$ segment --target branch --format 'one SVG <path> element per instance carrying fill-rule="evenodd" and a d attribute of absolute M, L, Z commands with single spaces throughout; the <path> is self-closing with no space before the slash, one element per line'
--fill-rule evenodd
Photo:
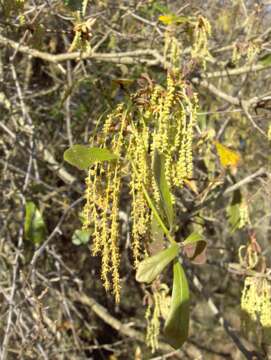
<path fill-rule="evenodd" d="M 203 80 L 199 78 L 194 78 L 191 80 L 193 84 L 198 85 L 202 87 L 207 89 L 217 97 L 218 97 L 233 105 L 237 106 L 240 105 L 240 100 L 237 98 L 227 94 L 222 91 L 218 89 L 212 84 L 207 81 L 208 80 Z"/>
<path fill-rule="evenodd" d="M 252 72 L 257 72 L 265 70 L 271 68 L 271 63 L 269 64 L 262 64 L 258 63 L 260 64 L 249 65 L 243 66 L 235 69 L 231 69 L 219 71 L 214 72 L 205 74 L 202 75 L 203 78 L 209 78 L 207 79 L 213 78 L 235 76 L 244 74 Z"/>
<path fill-rule="evenodd" d="M 46 248 L 55 236 L 59 233 L 60 233 L 60 227 L 66 218 L 66 217 L 70 211 L 71 210 L 80 203 L 84 200 L 84 197 L 80 197 L 80 198 L 73 202 L 67 209 L 63 214 L 60 219 L 51 233 L 38 249 L 35 251 L 30 263 L 30 267 L 29 276 L 30 276 L 32 272 L 39 257 L 42 255 Z"/>
<path fill-rule="evenodd" d="M 77 301 L 84 305 L 88 306 L 97 316 L 110 326 L 121 334 L 130 338 L 135 339 L 145 344 L 145 336 L 140 332 L 131 328 L 129 325 L 123 324 L 117 319 L 108 313 L 107 309 L 101 305 L 93 298 L 83 293 L 78 293 L 80 292 L 70 290 L 70 294 L 74 301 Z M 172 348 L 168 345 L 159 341 L 159 349 L 166 352 L 172 352 Z M 183 354 L 181 350 L 174 354 L 179 358 L 183 358 Z"/>
<path fill-rule="evenodd" d="M 228 194 L 234 191 L 247 184 L 252 182 L 255 178 L 263 176 L 268 174 L 264 168 L 260 168 L 259 170 L 252 174 L 248 176 L 231 186 L 227 188 L 224 192 L 224 194 Z"/>
<path fill-rule="evenodd" d="M 46 149 L 41 141 L 37 141 L 37 145 L 36 147 L 43 155 L 43 160 L 47 162 L 49 169 L 57 174 L 61 178 L 63 182 L 69 185 L 74 184 L 74 188 L 78 193 L 82 193 L 83 190 L 80 185 L 76 183 L 76 177 L 71 174 L 59 163 L 56 160 L 50 151 Z M 0 122 L 0 126 L 13 140 L 19 142 L 17 143 L 25 149 L 25 143 L 20 140 L 16 138 L 16 134 L 11 131 L 7 126 Z M 14 169 L 19 172 L 25 173 L 23 170 L 15 168 L 13 165 L 9 164 L 7 166 Z M 43 183 L 48 189 L 54 189 L 42 181 L 39 182 Z M 5 163 L 4 161 L 0 159 L 0 163 Z M 32 177 L 30 173 L 30 179 Z M 38 181 L 35 179 L 36 183 Z"/>
<path fill-rule="evenodd" d="M 140 49 L 133 51 L 114 53 L 96 53 L 92 51 L 88 52 L 82 52 L 78 51 L 69 53 L 52 54 L 28 47 L 5 37 L 0 34 L 0 44 L 6 47 L 9 46 L 15 50 L 43 60 L 49 62 L 57 63 L 69 60 L 88 59 L 92 59 L 100 61 L 127 64 L 144 63 L 149 66 L 159 65 L 159 64 L 164 66 L 163 58 L 156 49 Z M 271 64 L 256 64 L 241 67 L 236 69 L 232 69 L 210 73 L 203 75 L 203 78 L 211 78 L 222 77 L 245 74 L 245 73 L 262 71 L 271 68 Z M 143 56 L 149 56 L 152 58 L 140 58 Z"/>
<path fill-rule="evenodd" d="M 41 59 L 48 62 L 56 63 L 63 62 L 69 60 L 75 60 L 94 59 L 99 61 L 128 64 L 144 63 L 150 66 L 158 65 L 161 61 L 161 57 L 156 50 L 148 49 L 143 49 L 132 51 L 123 52 L 115 53 L 95 53 L 91 51 L 89 52 L 79 52 L 81 51 L 66 53 L 56 54 L 52 54 L 34 49 L 24 45 L 22 45 L 12 40 L 5 37 L 0 34 L 0 44 L 6 47 L 9 46 L 19 52 L 24 53 L 33 57 Z M 148 56 L 152 57 L 151 59 L 141 58 L 143 56 Z"/>
<path fill-rule="evenodd" d="M 244 113 L 248 119 L 252 124 L 263 136 L 267 138 L 268 136 L 266 134 L 258 125 L 254 120 L 250 113 L 249 112 L 249 108 L 251 104 L 251 101 L 243 101 L 245 100 L 241 101 L 241 106 L 244 112 Z M 254 100 L 253 98 L 252 100 Z"/>
<path fill-rule="evenodd" d="M 201 86 L 202 87 L 208 90 L 217 97 L 222 99 L 229 103 L 230 104 L 236 106 L 240 106 L 247 117 L 251 122 L 255 128 L 257 128 L 266 138 L 266 135 L 264 131 L 257 125 L 248 111 L 250 107 L 254 106 L 258 105 L 257 104 L 260 100 L 264 100 L 268 93 L 269 96 L 269 91 L 267 94 L 263 94 L 259 96 L 251 98 L 252 99 L 245 100 L 239 99 L 241 98 L 234 97 L 226 93 L 219 89 L 207 80 L 196 77 L 191 79 L 191 82 L 195 85 Z"/>

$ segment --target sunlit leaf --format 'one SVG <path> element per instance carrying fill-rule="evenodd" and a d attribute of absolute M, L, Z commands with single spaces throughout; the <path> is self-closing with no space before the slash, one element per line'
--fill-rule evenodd
<path fill-rule="evenodd" d="M 265 55 L 259 59 L 259 63 L 262 65 L 267 66 L 267 65 L 271 65 L 271 54 L 269 53 Z"/>
<path fill-rule="evenodd" d="M 236 169 L 239 164 L 241 159 L 239 153 L 230 149 L 227 147 L 216 141 L 215 142 L 216 149 L 220 160 L 221 165 L 225 168 L 230 167 L 234 169 Z"/>
<path fill-rule="evenodd" d="M 173 287 L 171 303 L 169 314 L 165 324 L 164 333 L 167 341 L 173 348 L 177 349 L 181 347 L 186 340 L 188 336 L 189 326 L 189 288 L 187 280 L 185 275 L 184 270 L 180 263 L 176 260 L 173 266 Z"/>
<path fill-rule="evenodd" d="M 188 244 L 194 244 L 198 242 L 203 240 L 203 238 L 204 240 L 203 235 L 202 235 L 196 232 L 194 232 L 190 234 L 183 242 L 183 244 L 187 245 Z"/>
<path fill-rule="evenodd" d="M 231 229 L 231 233 L 233 233 L 238 229 L 240 221 L 240 206 L 242 202 L 242 196 L 240 191 L 239 189 L 235 191 L 234 191 L 232 200 L 230 205 L 228 206 L 227 211 L 227 216 Z"/>
<path fill-rule="evenodd" d="M 169 14 L 167 15 L 163 15 L 159 16 L 159 21 L 160 21 L 165 25 L 180 24 L 189 22 L 189 19 L 187 17 L 183 16 L 177 16 L 174 14 Z"/>
<path fill-rule="evenodd" d="M 82 0 L 63 0 L 65 6 L 69 7 L 72 11 L 77 11 L 81 10 L 82 6 Z"/>
<path fill-rule="evenodd" d="M 197 184 L 194 180 L 190 180 L 184 179 L 184 181 L 187 186 L 188 187 L 197 195 L 199 195 L 199 190 L 198 192 Z"/>
<path fill-rule="evenodd" d="M 88 243 L 90 238 L 90 232 L 86 230 L 76 229 L 72 236 L 72 243 L 75 245 L 83 245 Z"/>
<path fill-rule="evenodd" d="M 151 237 L 152 241 L 150 242 L 149 247 L 150 254 L 151 256 L 163 250 L 164 246 L 164 233 L 153 214 L 152 213 L 151 226 Z"/>
<path fill-rule="evenodd" d="M 207 243 L 204 239 L 202 235 L 195 232 L 191 234 L 183 241 L 182 245 L 183 249 L 183 250 L 186 255 L 190 260 L 192 262 L 197 264 L 201 264 L 205 263 L 206 259 L 206 249 Z"/>
<path fill-rule="evenodd" d="M 26 239 L 38 245 L 44 241 L 46 236 L 46 227 L 41 213 L 38 209 L 34 203 L 30 201 L 26 203 L 25 210 L 25 211 L 24 234 Z"/>
<path fill-rule="evenodd" d="M 161 201 L 161 205 L 164 212 L 168 221 L 168 226 L 169 224 L 170 229 L 172 229 L 174 221 L 174 213 L 172 201 L 172 196 L 169 189 L 165 174 L 165 157 L 156 150 L 155 149 L 154 156 L 153 168 L 155 180 L 160 193 Z"/>
<path fill-rule="evenodd" d="M 161 15 L 160 17 L 159 15 L 159 20 L 165 25 L 170 25 L 174 22 L 174 18 L 173 15 Z"/>
<path fill-rule="evenodd" d="M 147 258 L 140 263 L 136 275 L 136 281 L 141 282 L 151 283 L 163 270 L 178 254 L 179 250 L 178 243 L 172 245 L 168 248 L 160 252 L 153 256 Z"/>
<path fill-rule="evenodd" d="M 86 169 L 94 163 L 97 162 L 109 161 L 114 160 L 118 158 L 115 154 L 104 148 L 91 148 L 87 146 L 83 145 L 73 145 L 72 147 L 65 151 L 64 156 L 64 160 L 68 162 L 72 165 L 82 170 Z"/>

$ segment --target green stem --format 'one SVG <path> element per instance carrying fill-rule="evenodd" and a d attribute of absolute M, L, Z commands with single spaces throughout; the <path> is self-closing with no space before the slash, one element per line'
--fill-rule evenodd
<path fill-rule="evenodd" d="M 149 195 L 147 190 L 144 184 L 142 184 L 142 186 L 143 192 L 148 204 L 152 211 L 154 216 L 164 233 L 167 237 L 169 241 L 173 244 L 177 243 L 171 235 L 170 232 L 164 223 L 157 210 L 154 203 Z M 134 163 L 132 159 L 130 157 L 129 161 L 130 161 L 134 171 L 138 177 L 138 172 Z"/>

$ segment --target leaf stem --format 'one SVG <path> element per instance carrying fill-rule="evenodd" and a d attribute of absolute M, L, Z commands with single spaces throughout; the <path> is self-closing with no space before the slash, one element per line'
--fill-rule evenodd
<path fill-rule="evenodd" d="M 157 210 L 154 203 L 149 195 L 147 190 L 144 184 L 142 182 L 142 186 L 143 192 L 148 204 L 152 211 L 154 216 L 164 233 L 167 237 L 169 241 L 173 244 L 177 243 L 171 235 L 170 232 L 164 223 Z M 134 171 L 138 177 L 138 172 L 134 163 L 132 159 L 130 157 L 129 160 L 130 161 Z"/>

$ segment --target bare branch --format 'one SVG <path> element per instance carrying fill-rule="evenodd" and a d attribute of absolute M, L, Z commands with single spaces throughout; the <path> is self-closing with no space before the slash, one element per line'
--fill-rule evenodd
<path fill-rule="evenodd" d="M 24 45 L 22 45 L 12 40 L 5 37 L 0 34 L 0 44 L 6 47 L 9 46 L 15 50 L 49 62 L 58 63 L 70 60 L 79 60 L 90 59 L 107 62 L 129 64 L 144 63 L 150 66 L 158 65 L 161 61 L 161 57 L 159 55 L 156 50 L 148 49 L 143 49 L 132 51 L 123 52 L 115 53 L 93 53 L 92 51 L 88 52 L 78 52 L 64 53 L 55 55 L 34 49 Z M 142 58 L 142 56 L 150 56 L 150 59 Z"/>

